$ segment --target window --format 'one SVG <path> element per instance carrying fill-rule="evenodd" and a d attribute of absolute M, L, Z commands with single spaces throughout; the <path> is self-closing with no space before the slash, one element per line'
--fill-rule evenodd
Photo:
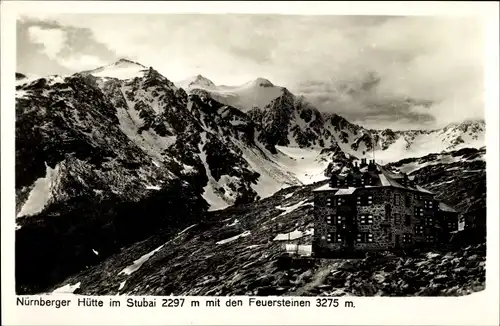
<path fill-rule="evenodd" d="M 346 223 L 346 218 L 345 216 L 329 215 L 331 216 L 327 216 L 327 224 L 332 225 L 340 226 L 344 229 L 346 228 L 345 221 Z"/>
<path fill-rule="evenodd" d="M 434 238 L 435 240 L 434 236 L 430 235 L 429 234 L 426 238 L 426 242 L 429 243 L 430 243 L 434 242 Z"/>
<path fill-rule="evenodd" d="M 338 233 L 334 232 L 336 233 L 329 233 L 327 236 L 327 242 L 330 243 L 341 243 L 343 240 L 342 235 Z"/>
<path fill-rule="evenodd" d="M 338 197 L 336 203 L 337 201 L 337 206 L 341 206 L 344 202 L 345 204 L 345 199 L 344 199 L 340 197 Z"/>
<path fill-rule="evenodd" d="M 404 223 L 406 226 L 410 226 L 411 224 L 411 215 L 407 214 L 406 213 Z"/>
<path fill-rule="evenodd" d="M 427 216 L 425 220 L 426 225 L 432 226 L 434 224 L 434 220 L 432 216 Z"/>
<path fill-rule="evenodd" d="M 371 195 L 367 195 L 363 196 L 357 196 L 357 205 L 364 206 L 368 206 L 373 204 L 373 196 Z"/>
<path fill-rule="evenodd" d="M 373 224 L 373 215 L 368 215 L 364 214 L 359 216 L 359 224 L 364 225 L 369 224 Z"/>
<path fill-rule="evenodd" d="M 456 230 L 457 228 L 457 227 L 456 223 L 452 222 L 448 222 L 448 229 L 451 229 Z"/>
<path fill-rule="evenodd" d="M 361 232 L 363 233 L 358 233 L 357 236 L 356 242 L 359 243 L 372 243 L 373 241 L 373 234 L 365 232 Z"/>
<path fill-rule="evenodd" d="M 406 233 L 404 234 L 403 235 L 403 243 L 408 244 L 412 243 L 412 235 L 410 233 Z"/>
<path fill-rule="evenodd" d="M 396 225 L 400 225 L 401 223 L 401 215 L 399 213 L 395 213 L 394 216 L 394 221 Z"/>
<path fill-rule="evenodd" d="M 432 209 L 433 208 L 433 204 L 432 200 L 425 200 L 424 203 L 424 208 L 428 209 Z"/>
<path fill-rule="evenodd" d="M 333 206 L 332 205 L 332 198 L 327 198 L 326 206 L 329 207 Z"/>
<path fill-rule="evenodd" d="M 416 225 L 415 226 L 415 234 L 421 236 L 424 234 L 424 227 L 422 225 L 418 224 Z"/>
<path fill-rule="evenodd" d="M 396 206 L 399 206 L 400 204 L 400 194 L 395 194 L 394 197 L 394 201 Z"/>
<path fill-rule="evenodd" d="M 422 217 L 424 215 L 423 208 L 415 208 L 415 216 L 418 217 Z"/>

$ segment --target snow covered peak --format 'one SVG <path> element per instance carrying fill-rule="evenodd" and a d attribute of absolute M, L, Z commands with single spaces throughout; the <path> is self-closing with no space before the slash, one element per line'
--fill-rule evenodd
<path fill-rule="evenodd" d="M 147 69 L 144 65 L 127 59 L 122 58 L 114 63 L 91 70 L 82 72 L 82 73 L 86 74 L 90 74 L 97 77 L 105 77 L 121 79 L 131 79 L 135 77 L 141 77 Z"/>
<path fill-rule="evenodd" d="M 199 74 L 197 76 L 193 76 L 177 83 L 177 85 L 183 88 L 188 90 L 197 88 L 206 89 L 215 89 L 216 85 L 209 79 Z"/>
<path fill-rule="evenodd" d="M 258 78 L 248 83 L 250 85 L 258 87 L 274 87 L 274 86 L 268 79 L 262 78 Z"/>

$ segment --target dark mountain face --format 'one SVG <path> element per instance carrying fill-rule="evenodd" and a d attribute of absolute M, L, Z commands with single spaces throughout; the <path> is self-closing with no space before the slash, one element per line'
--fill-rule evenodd
<path fill-rule="evenodd" d="M 16 101 L 16 193 L 18 200 L 18 216 L 17 223 L 20 229 L 16 231 L 16 273 L 17 289 L 20 293 L 36 291 L 109 255 L 122 247 L 150 235 L 163 227 L 182 226 L 192 220 L 200 220 L 207 207 L 200 194 L 204 179 L 188 183 L 184 175 L 164 166 L 156 166 L 143 150 L 122 132 L 117 114 L 117 105 L 98 86 L 95 77 L 79 75 L 65 78 L 55 83 L 44 79 L 37 81 L 22 88 L 26 95 Z M 37 203 L 36 196 L 45 191 L 44 203 Z M 100 256 L 96 257 L 91 250 L 99 247 Z M 34 265 L 48 267 L 37 269 L 29 268 Z M 40 183 L 45 184 L 44 189 L 36 189 Z M 157 189 L 153 190 L 148 186 L 157 184 Z M 26 205 L 32 210 L 20 209 Z M 137 105 L 138 111 L 145 110 Z"/>
<path fill-rule="evenodd" d="M 16 246 L 16 285 L 18 293 L 36 293 L 70 275 L 99 262 L 124 247 L 159 232 L 164 234 L 203 220 L 208 206 L 205 196 L 207 186 L 214 195 L 224 199 L 229 204 L 245 204 L 260 198 L 253 188 L 260 176 L 243 157 L 242 151 L 247 149 L 259 152 L 255 137 L 257 127 L 249 117 L 237 109 L 223 105 L 201 93 L 188 95 L 153 69 L 144 69 L 142 76 L 124 80 L 113 78 L 97 78 L 86 73 L 63 78 L 57 77 L 44 78 L 18 85 L 16 104 L 16 204 L 17 217 Z M 34 263 L 45 266 L 41 271 L 29 267 Z M 41 250 L 33 250 L 34 243 Z"/>

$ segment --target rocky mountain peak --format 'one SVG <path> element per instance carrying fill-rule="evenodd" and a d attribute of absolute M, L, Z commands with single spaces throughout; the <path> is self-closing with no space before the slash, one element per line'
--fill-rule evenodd
<path fill-rule="evenodd" d="M 135 65 L 145 68 L 147 67 L 139 63 L 125 58 L 121 58 L 113 64 L 111 64 L 115 66 L 120 65 Z"/>
<path fill-rule="evenodd" d="M 214 87 L 215 87 L 215 84 L 209 79 L 199 74 L 193 78 L 195 79 L 188 85 L 193 86 L 200 86 L 209 88 Z"/>

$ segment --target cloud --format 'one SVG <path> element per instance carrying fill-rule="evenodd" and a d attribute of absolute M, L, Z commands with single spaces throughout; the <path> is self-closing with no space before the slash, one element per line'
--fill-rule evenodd
<path fill-rule="evenodd" d="M 49 58 L 53 59 L 57 58 L 58 53 L 61 51 L 64 45 L 66 36 L 64 31 L 60 29 L 45 29 L 38 26 L 31 26 L 28 30 L 29 36 L 31 41 L 38 44 L 43 45 L 44 52 Z"/>
<path fill-rule="evenodd" d="M 116 55 L 103 44 L 95 40 L 93 32 L 89 29 L 63 25 L 52 19 L 42 20 L 23 17 L 18 21 L 17 28 L 17 66 L 18 71 L 32 73 L 39 75 L 60 74 L 68 74 L 83 70 L 92 69 L 98 66 L 106 64 L 116 59 Z"/>
<path fill-rule="evenodd" d="M 417 124 L 433 127 L 467 118 L 481 118 L 484 114 L 482 99 L 483 83 L 483 51 L 482 26 L 479 21 L 464 17 L 384 17 L 362 16 L 291 16 L 269 15 L 112 15 L 63 15 L 50 17 L 66 30 L 69 46 L 60 51 L 60 55 L 75 56 L 74 60 L 59 61 L 61 65 L 80 70 L 79 62 L 92 63 L 90 58 L 77 60 L 78 54 L 90 56 L 109 62 L 120 57 L 127 57 L 157 69 L 172 81 L 181 80 L 191 75 L 202 74 L 219 84 L 240 84 L 259 77 L 264 77 L 276 84 L 286 86 L 294 93 L 303 95 L 322 110 L 336 112 L 352 120 L 376 124 L 378 115 L 381 127 L 415 128 Z M 433 105 L 421 106 L 422 101 Z"/>

